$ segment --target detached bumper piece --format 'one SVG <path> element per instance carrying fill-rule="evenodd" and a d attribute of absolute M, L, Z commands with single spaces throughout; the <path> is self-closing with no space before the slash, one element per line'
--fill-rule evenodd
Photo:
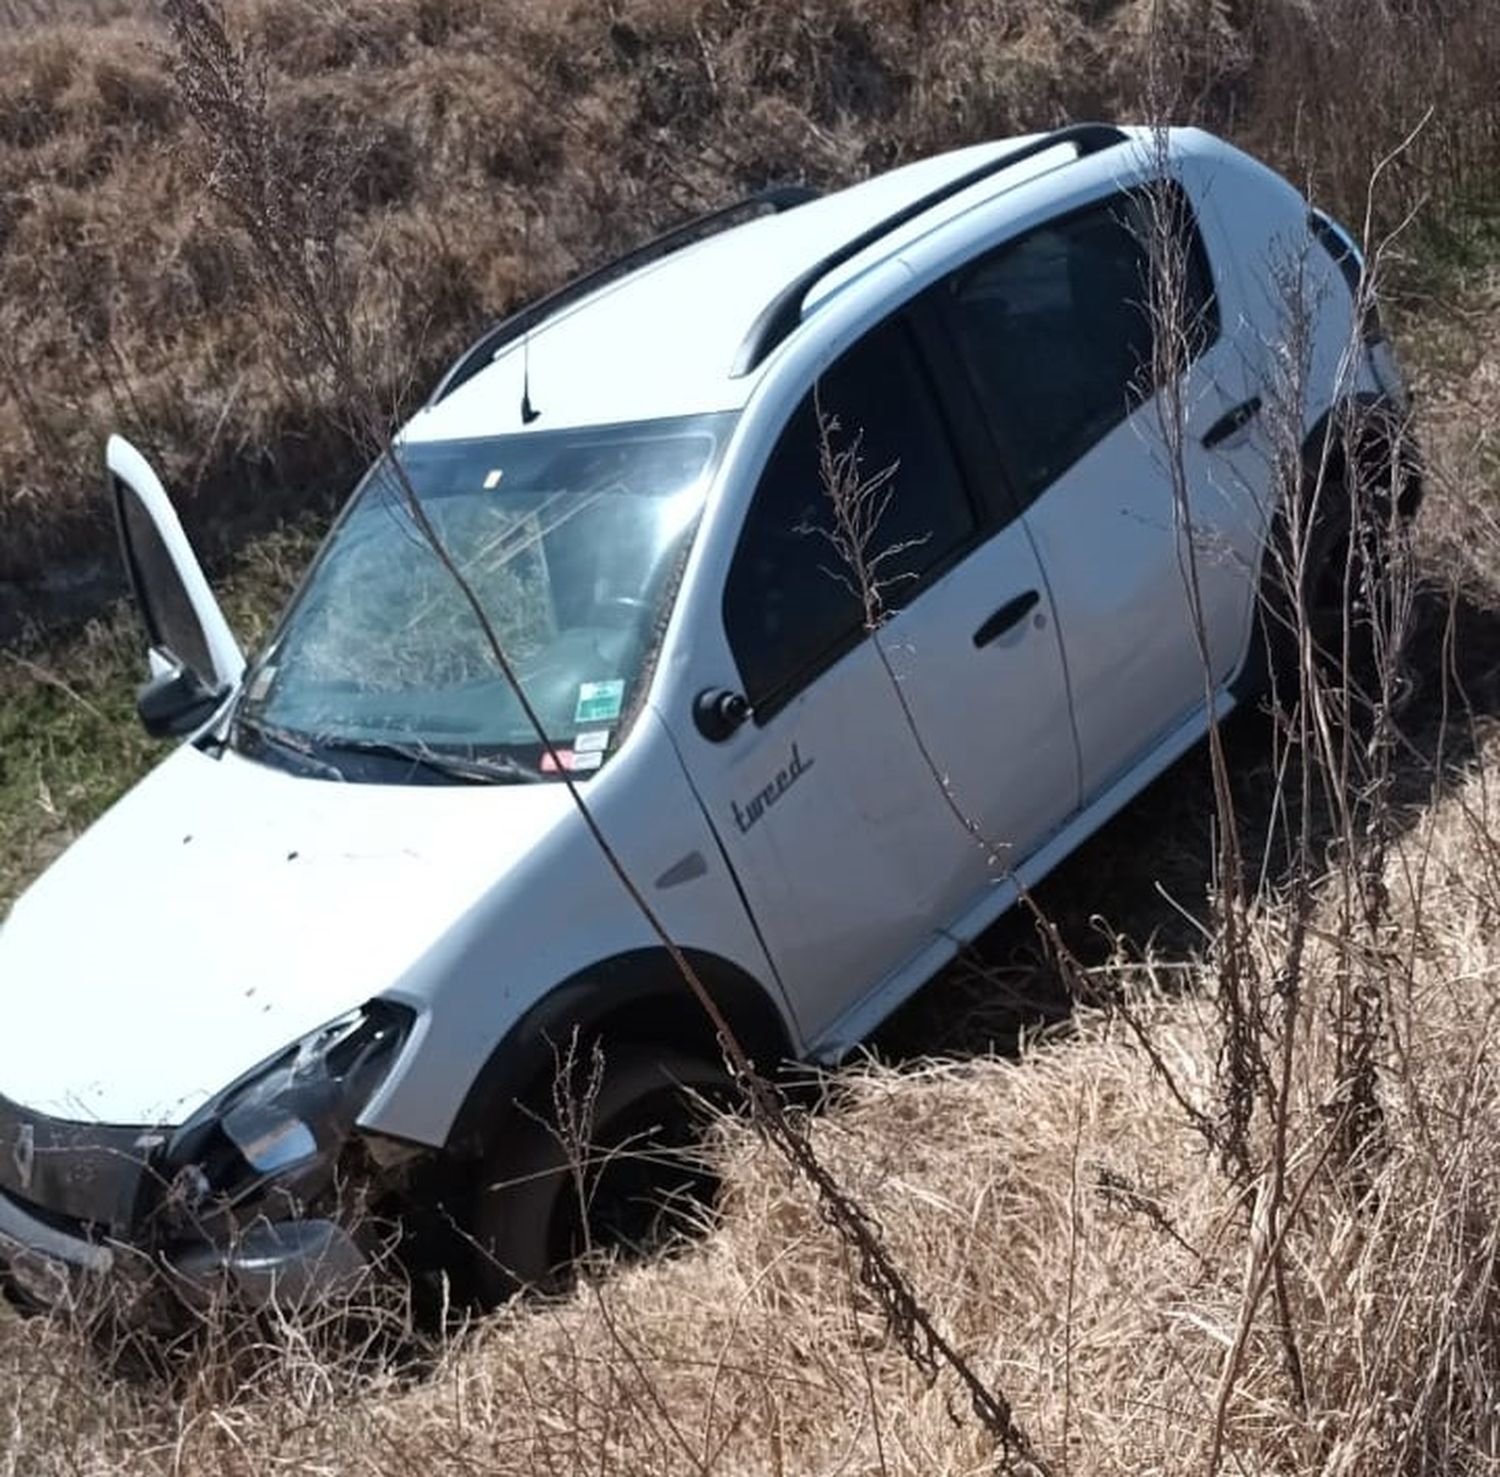
<path fill-rule="evenodd" d="M 368 1273 L 368 1259 L 345 1229 L 330 1221 L 259 1222 L 245 1229 L 231 1246 L 193 1245 L 166 1250 L 155 1263 L 145 1252 L 122 1242 L 97 1242 L 60 1226 L 0 1191 L 0 1294 L 24 1312 L 60 1311 L 79 1306 L 87 1298 L 121 1293 L 138 1313 L 127 1321 L 152 1322 L 161 1309 L 161 1298 L 141 1297 L 154 1266 L 165 1280 L 158 1288 L 192 1309 L 204 1309 L 225 1302 L 247 1309 L 276 1308 L 290 1311 L 352 1294 Z"/>
<path fill-rule="evenodd" d="M 227 1297 L 244 1307 L 272 1307 L 291 1310 L 352 1295 L 369 1271 L 368 1260 L 347 1231 L 331 1221 L 307 1220 L 287 1222 L 263 1222 L 250 1225 L 229 1249 L 203 1245 L 165 1254 L 178 1293 L 190 1304 L 203 1307 L 218 1297 Z"/>

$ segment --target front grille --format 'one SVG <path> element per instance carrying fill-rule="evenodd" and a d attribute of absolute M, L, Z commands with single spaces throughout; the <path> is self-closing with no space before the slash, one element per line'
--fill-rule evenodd
<path fill-rule="evenodd" d="M 149 1182 L 147 1167 L 150 1155 L 160 1136 L 144 1128 L 68 1122 L 36 1113 L 0 1097 L 0 1188 L 41 1218 L 101 1228 L 123 1234 L 132 1227 L 140 1211 L 143 1191 Z"/>

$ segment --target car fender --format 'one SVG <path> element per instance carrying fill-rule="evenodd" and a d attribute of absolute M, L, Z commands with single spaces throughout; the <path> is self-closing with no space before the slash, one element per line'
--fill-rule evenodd
<path fill-rule="evenodd" d="M 445 1148 L 460 1158 L 483 1153 L 516 1105 L 543 1098 L 564 1054 L 575 1041 L 585 1049 L 594 1041 L 644 1041 L 713 1057 L 721 1053 L 714 1026 L 666 948 L 643 948 L 589 964 L 532 1006 L 495 1047 L 472 1083 L 449 1133 Z M 772 1074 L 785 1062 L 793 1049 L 784 1022 L 769 992 L 742 968 L 717 955 L 696 949 L 685 952 L 689 965 L 727 1021 L 737 1043 L 760 1071 Z"/>
<path fill-rule="evenodd" d="M 430 1147 L 448 1145 L 466 1105 L 492 1067 L 509 1082 L 513 1060 L 534 1061 L 537 1041 L 600 1017 L 587 1007 L 590 994 L 598 997 L 600 1015 L 655 995 L 677 993 L 684 1016 L 694 1022 L 703 1011 L 668 968 L 661 971 L 665 992 L 656 987 L 662 941 L 619 879 L 579 814 L 545 834 L 520 865 L 511 868 L 381 996 L 412 1008 L 417 1019 L 395 1065 L 360 1117 L 362 1129 Z M 705 965 L 705 974 L 728 1003 L 753 1000 L 752 1017 L 779 1021 L 777 1049 L 798 1050 L 790 1010 L 711 828 L 681 768 L 675 749 L 654 709 L 645 709 L 623 749 L 579 791 L 603 836 L 674 942 Z"/>

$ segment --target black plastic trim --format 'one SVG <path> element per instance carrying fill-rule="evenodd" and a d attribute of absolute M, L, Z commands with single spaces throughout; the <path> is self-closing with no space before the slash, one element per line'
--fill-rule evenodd
<path fill-rule="evenodd" d="M 975 649 L 981 649 L 998 640 L 1022 622 L 1041 601 L 1041 591 L 1032 589 L 1009 600 L 992 614 L 975 632 L 972 639 Z"/>
<path fill-rule="evenodd" d="M 736 357 L 731 373 L 736 378 L 754 371 L 774 349 L 800 327 L 806 296 L 824 277 L 904 225 L 969 188 L 1020 163 L 1061 146 L 1075 145 L 1078 160 L 1128 142 L 1128 135 L 1113 125 L 1085 123 L 1063 127 L 970 171 L 917 199 L 831 252 L 789 284 L 757 316 Z"/>
<path fill-rule="evenodd" d="M 1366 343 L 1379 342 L 1386 337 L 1378 306 L 1373 296 L 1365 292 L 1365 270 L 1356 245 L 1352 245 L 1352 236 L 1329 215 L 1318 209 L 1311 209 L 1308 216 L 1308 226 L 1312 236 L 1338 269 L 1348 289 L 1359 320 L 1362 337 Z"/>
<path fill-rule="evenodd" d="M 153 1154 L 167 1134 L 144 1127 L 63 1121 L 36 1113 L 0 1096 L 0 1190 L 38 1219 L 55 1219 L 59 1225 L 103 1226 L 119 1233 L 128 1232 L 138 1220 L 144 1192 L 152 1181 L 149 1169 Z"/>
<path fill-rule="evenodd" d="M 125 481 L 111 470 L 105 474 L 115 527 L 132 602 L 140 617 L 150 645 L 160 649 L 163 645 L 162 635 L 152 606 L 146 597 L 146 580 L 139 566 L 129 532 L 124 506 L 124 498 L 133 495 Z"/>
<path fill-rule="evenodd" d="M 1259 415 L 1263 404 L 1262 397 L 1257 394 L 1238 405 L 1217 420 L 1201 438 L 1203 449 L 1212 451 L 1231 439 L 1246 427 Z"/>
<path fill-rule="evenodd" d="M 698 216 L 593 269 L 503 320 L 485 333 L 445 373 L 426 404 L 435 405 L 489 365 L 504 347 L 525 335 L 565 307 L 617 279 L 676 252 L 728 226 L 734 219 L 759 211 L 780 214 L 819 198 L 818 190 L 793 184 L 771 187 Z"/>

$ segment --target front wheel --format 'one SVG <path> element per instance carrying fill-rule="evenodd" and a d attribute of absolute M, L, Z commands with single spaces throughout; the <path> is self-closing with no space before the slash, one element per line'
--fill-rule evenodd
<path fill-rule="evenodd" d="M 512 1114 L 503 1135 L 485 1157 L 469 1220 L 478 1260 L 477 1281 L 482 1298 L 492 1305 L 522 1287 L 549 1289 L 562 1284 L 572 1263 L 591 1250 L 647 1251 L 682 1233 L 714 1196 L 717 1179 L 695 1150 L 712 1106 L 726 1106 L 733 1096 L 730 1078 L 722 1064 L 674 1050 L 618 1042 L 603 1053 L 602 1076 L 589 1083 L 586 1069 L 567 1074 L 563 1118 L 575 1126 L 571 1134 L 560 1127 L 552 1093 L 544 1088 L 536 1100 Z"/>

